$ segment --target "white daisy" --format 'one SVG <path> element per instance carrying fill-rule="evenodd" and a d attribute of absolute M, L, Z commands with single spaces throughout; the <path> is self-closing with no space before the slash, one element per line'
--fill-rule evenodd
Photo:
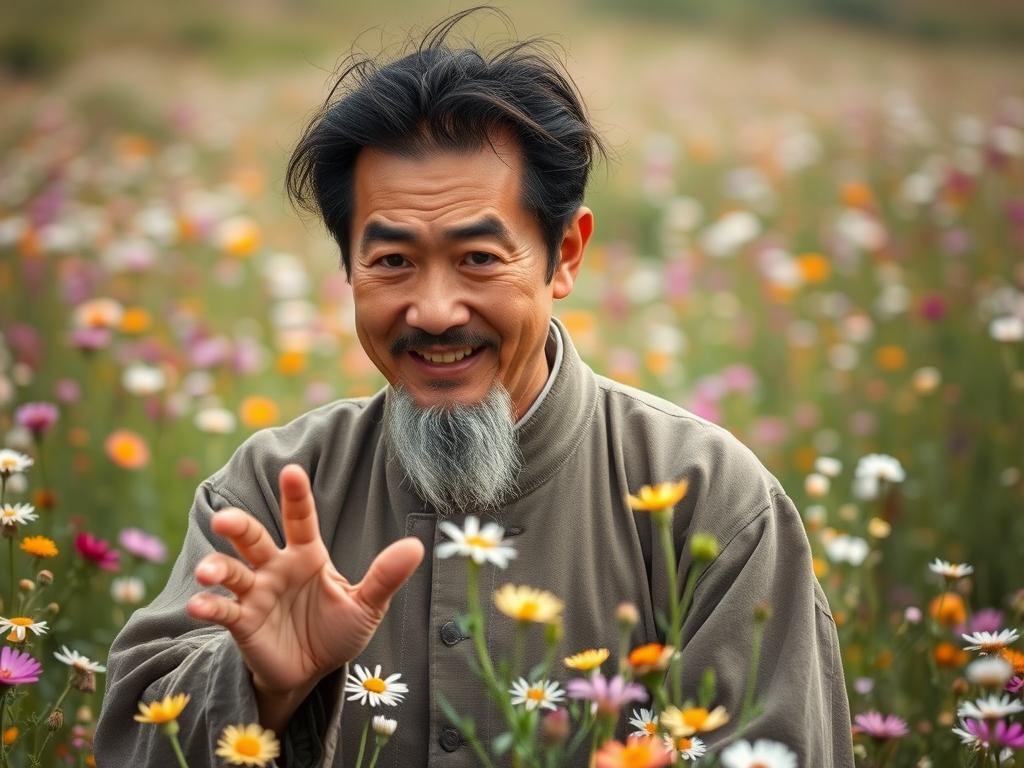
<path fill-rule="evenodd" d="M 62 645 L 62 652 L 55 652 L 54 655 L 56 659 L 80 672 L 102 673 L 106 672 L 106 667 L 85 657 L 74 650 L 70 649 L 65 645 Z"/>
<path fill-rule="evenodd" d="M 34 460 L 30 457 L 17 451 L 9 449 L 0 449 L 0 476 L 7 477 L 11 475 L 24 472 L 34 464 Z"/>
<path fill-rule="evenodd" d="M 965 650 L 976 650 L 985 653 L 996 653 L 1015 642 L 1019 637 L 1019 631 L 1015 629 L 1003 629 L 996 633 L 984 631 L 967 634 L 962 634 L 962 638 L 972 645 L 965 646 Z"/>
<path fill-rule="evenodd" d="M 697 759 L 705 754 L 707 748 L 702 739 L 695 736 L 686 737 L 682 737 L 674 739 L 665 733 L 662 738 L 665 749 L 680 759 L 688 761 Z"/>
<path fill-rule="evenodd" d="M 1024 704 L 1020 701 L 1011 699 L 1009 695 L 998 696 L 992 695 L 987 697 L 963 704 L 957 711 L 958 717 L 979 720 L 997 720 L 1019 712 L 1024 711 Z"/>
<path fill-rule="evenodd" d="M 861 565 L 869 553 L 869 545 L 863 538 L 842 534 L 824 540 L 825 553 L 832 562 L 846 562 L 854 566 Z"/>
<path fill-rule="evenodd" d="M 397 727 L 397 721 L 394 719 L 389 719 L 382 715 L 377 715 L 372 718 L 372 727 L 376 735 L 382 737 L 387 738 L 394 734 Z"/>
<path fill-rule="evenodd" d="M 722 765 L 727 768 L 797 768 L 797 756 L 783 744 L 778 742 L 759 738 L 753 745 L 746 741 L 740 741 L 731 745 L 721 753 Z"/>
<path fill-rule="evenodd" d="M 974 572 L 973 566 L 966 564 L 956 564 L 937 558 L 928 566 L 931 571 L 948 579 L 957 579 L 965 577 Z"/>
<path fill-rule="evenodd" d="M 559 686 L 558 681 L 539 681 L 531 684 L 521 677 L 514 683 L 509 691 L 512 696 L 511 700 L 512 705 L 523 704 L 528 711 L 539 708 L 552 710 L 556 710 L 556 704 L 564 700 L 565 693 Z"/>
<path fill-rule="evenodd" d="M 0 510 L 0 523 L 6 526 L 21 525 L 38 519 L 38 517 L 34 512 L 34 508 L 31 504 L 19 503 L 15 504 L 5 503 Z"/>
<path fill-rule="evenodd" d="M 954 734 L 960 738 L 962 745 L 969 746 L 976 749 L 980 749 L 983 743 L 979 737 L 966 730 L 966 725 L 962 720 L 961 722 L 962 728 L 957 728 L 955 727 L 951 729 Z"/>
<path fill-rule="evenodd" d="M 0 633 L 5 632 L 9 632 L 8 639 L 12 639 L 16 642 L 23 642 L 26 638 L 26 632 L 31 631 L 34 635 L 39 636 L 45 634 L 47 630 L 47 622 L 43 621 L 39 622 L 27 617 L 17 617 L 9 618 L 0 617 Z"/>
<path fill-rule="evenodd" d="M 452 540 L 444 542 L 437 546 L 436 553 L 439 558 L 446 558 L 456 555 L 472 558 L 478 565 L 488 561 L 500 568 L 507 568 L 508 561 L 517 555 L 514 548 L 503 543 L 504 528 L 490 521 L 481 530 L 478 518 L 471 515 L 466 518 L 463 530 L 449 521 L 442 521 L 439 528 Z"/>
<path fill-rule="evenodd" d="M 814 466 L 816 472 L 831 478 L 837 477 L 841 472 L 842 468 L 842 464 L 838 459 L 827 456 L 821 456 L 816 459 Z"/>
<path fill-rule="evenodd" d="M 629 721 L 630 725 L 634 726 L 635 730 L 632 735 L 643 736 L 653 736 L 657 734 L 657 716 L 653 709 L 639 708 L 632 711 L 632 717 Z"/>
<path fill-rule="evenodd" d="M 994 689 L 1002 689 L 1014 674 L 1014 667 L 1000 655 L 984 655 L 970 662 L 966 667 L 965 674 L 968 680 L 973 684 Z"/>
<path fill-rule="evenodd" d="M 855 472 L 855 480 L 854 491 L 856 496 L 862 500 L 872 500 L 878 498 L 881 491 L 882 483 L 900 483 L 904 481 L 906 476 L 901 464 L 896 458 L 882 454 L 869 454 L 859 460 Z"/>
<path fill-rule="evenodd" d="M 381 666 L 377 664 L 372 674 L 368 668 L 358 664 L 354 664 L 355 674 L 349 674 L 344 689 L 344 693 L 351 693 L 347 700 L 351 701 L 357 700 L 362 704 L 369 702 L 369 706 L 375 707 L 381 704 L 392 706 L 397 705 L 408 691 L 407 685 L 398 681 L 402 674 L 396 673 L 386 678 L 381 678 Z"/>

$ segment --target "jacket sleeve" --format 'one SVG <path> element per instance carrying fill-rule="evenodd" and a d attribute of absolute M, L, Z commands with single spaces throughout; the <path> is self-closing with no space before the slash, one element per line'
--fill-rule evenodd
<path fill-rule="evenodd" d="M 205 768 L 221 764 L 214 754 L 220 734 L 227 725 L 258 722 L 258 712 L 250 674 L 230 634 L 221 627 L 195 621 L 185 613 L 185 602 L 200 589 L 193 576 L 195 567 L 205 555 L 218 550 L 234 555 L 231 545 L 210 532 L 212 512 L 230 506 L 239 506 L 257 517 L 280 545 L 280 535 L 269 511 L 248 508 L 226 491 L 219 491 L 207 482 L 199 486 L 190 514 L 185 541 L 165 588 L 150 605 L 135 612 L 116 638 L 109 654 L 107 684 L 94 744 L 98 766 L 105 767 L 177 764 L 167 737 L 158 726 L 134 722 L 138 701 L 150 702 L 178 692 L 191 696 L 179 719 L 179 739 L 190 768 Z M 324 679 L 293 716 L 282 742 L 284 764 L 291 768 L 321 765 L 338 735 L 341 699 L 338 688 L 345 675 L 339 672 Z"/>
<path fill-rule="evenodd" d="M 824 595 L 813 574 L 810 551 L 801 520 L 789 497 L 775 489 L 764 509 L 754 510 L 729 539 L 721 542 L 720 554 L 698 578 L 692 606 L 683 626 L 684 650 L 682 660 L 685 692 L 692 695 L 698 690 L 704 668 L 715 669 L 718 690 L 711 706 L 724 705 L 732 718 L 722 729 L 701 735 L 715 749 L 741 738 L 752 741 L 761 738 L 782 742 L 798 755 L 798 764 L 820 768 L 850 768 L 854 765 L 848 701 L 836 629 Z M 768 609 L 756 676 L 754 717 L 740 727 L 741 711 L 752 661 L 754 644 L 754 611 L 761 606 Z M 688 552 L 680 560 L 680 584 L 684 584 L 690 566 Z"/>

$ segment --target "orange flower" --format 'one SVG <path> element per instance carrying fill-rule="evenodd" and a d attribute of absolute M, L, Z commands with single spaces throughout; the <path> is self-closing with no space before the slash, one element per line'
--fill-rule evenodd
<path fill-rule="evenodd" d="M 252 396 L 244 399 L 240 406 L 240 417 L 244 425 L 251 428 L 262 428 L 276 423 L 279 417 L 279 410 L 277 405 L 269 398 L 262 396 Z"/>
<path fill-rule="evenodd" d="M 962 624 L 966 621 L 967 615 L 966 607 L 963 598 L 955 592 L 945 592 L 934 597 L 929 605 L 929 615 L 938 623 L 950 627 Z"/>
<path fill-rule="evenodd" d="M 907 354 L 905 349 L 898 345 L 886 345 L 877 349 L 875 353 L 875 359 L 878 366 L 883 370 L 891 372 L 899 370 L 905 367 L 907 363 Z"/>
<path fill-rule="evenodd" d="M 261 237 L 259 226 L 253 220 L 243 217 L 235 217 L 224 221 L 219 226 L 216 237 L 219 245 L 228 255 L 238 258 L 245 258 L 253 254 L 260 245 Z"/>
<path fill-rule="evenodd" d="M 1024 653 L 1015 650 L 1010 648 L 1003 648 L 999 653 L 1013 666 L 1015 675 L 1024 675 Z"/>
<path fill-rule="evenodd" d="M 617 741 L 606 742 L 596 754 L 596 768 L 656 768 L 672 764 L 673 755 L 666 750 L 660 739 L 649 737 L 634 737 L 629 738 L 625 745 Z"/>
<path fill-rule="evenodd" d="M 3 743 L 5 746 L 9 746 L 15 743 L 19 734 L 18 727 L 13 726 L 6 729 L 3 733 Z"/>
<path fill-rule="evenodd" d="M 844 184 L 841 189 L 840 196 L 844 205 L 856 208 L 868 208 L 872 203 L 873 199 L 873 195 L 870 188 L 865 183 L 855 181 Z"/>
<path fill-rule="evenodd" d="M 947 642 L 941 642 L 934 648 L 933 655 L 937 666 L 950 669 L 959 669 L 966 663 L 969 658 L 967 652 L 957 646 Z"/>
<path fill-rule="evenodd" d="M 649 643 L 633 649 L 628 656 L 628 663 L 638 677 L 654 671 L 663 671 L 667 668 L 675 653 L 675 647 L 656 643 Z"/>
<path fill-rule="evenodd" d="M 808 253 L 800 255 L 797 259 L 798 265 L 803 278 L 806 283 L 820 283 L 825 281 L 829 277 L 831 269 L 829 262 L 825 257 L 817 253 Z"/>
<path fill-rule="evenodd" d="M 300 374 L 306 369 L 307 360 L 306 353 L 299 351 L 284 351 L 278 357 L 276 363 L 277 370 L 282 374 L 288 376 Z"/>
<path fill-rule="evenodd" d="M 142 334 L 149 330 L 152 324 L 152 319 L 150 314 L 146 309 L 139 307 L 132 307 L 125 310 L 120 321 L 120 329 L 123 334 L 136 335 Z"/>
<path fill-rule="evenodd" d="M 814 557 L 812 560 L 812 566 L 815 576 L 819 579 L 823 578 L 829 573 L 829 565 L 825 559 L 818 557 Z"/>
<path fill-rule="evenodd" d="M 129 430 L 122 429 L 114 432 L 108 436 L 105 442 L 105 449 L 108 456 L 120 468 L 136 470 L 146 466 L 150 457 L 148 446 L 141 436 Z"/>
<path fill-rule="evenodd" d="M 60 553 L 54 541 L 44 536 L 31 536 L 23 538 L 20 545 L 21 550 L 34 557 L 41 558 L 48 558 L 57 556 Z"/>

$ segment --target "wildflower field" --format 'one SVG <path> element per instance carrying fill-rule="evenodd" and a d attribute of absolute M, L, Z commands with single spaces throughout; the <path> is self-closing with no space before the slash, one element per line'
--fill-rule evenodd
<path fill-rule="evenodd" d="M 936 47 L 832 27 L 802 27 L 757 39 L 598 18 L 561 35 L 573 74 L 616 156 L 595 172 L 591 199 L 598 227 L 577 289 L 557 310 L 586 361 L 597 371 L 665 397 L 733 431 L 780 479 L 802 512 L 819 577 L 838 624 L 859 766 L 1021 765 L 1024 757 L 1024 307 L 1024 55 L 981 47 Z M 0 627 L 5 634 L 0 663 L 0 766 L 89 765 L 107 649 L 130 613 L 160 590 L 181 541 L 194 489 L 250 434 L 336 398 L 373 393 L 384 383 L 354 338 L 350 291 L 327 236 L 286 207 L 281 189 L 285 163 L 305 118 L 325 95 L 326 72 L 278 47 L 268 64 L 251 51 L 237 60 L 159 46 L 89 49 L 72 65 L 43 76 L 0 75 L 6 103 L 0 125 Z M 508 712 L 528 711 L 516 739 L 553 728 L 566 692 L 552 680 L 510 680 Z M 657 715 L 629 696 L 619 699 L 622 719 L 676 742 L 667 760 L 701 763 L 700 749 L 686 755 L 682 699 Z M 597 765 L 664 765 L 645 745 L 607 743 Z M 277 748 L 241 724 L 226 736 L 222 759 L 233 765 L 243 737 L 259 741 L 268 765 Z M 790 766 L 781 747 L 757 756 L 754 745 L 716 764 Z M 175 720 L 158 703 L 146 702 L 136 728 Z M 595 699 L 596 676 L 567 682 L 569 697 Z M 600 658 L 611 685 L 630 648 Z M 352 38 L 341 27 L 329 55 L 315 49 L 327 68 Z M 590 655 L 551 674 L 594 669 Z M 373 725 L 384 753 L 393 721 Z M 710 711 L 707 729 L 741 715 Z M 554 648 L 560 660 L 586 649 Z M 518 596 L 501 597 L 515 618 Z M 401 726 L 401 706 L 386 711 Z"/>

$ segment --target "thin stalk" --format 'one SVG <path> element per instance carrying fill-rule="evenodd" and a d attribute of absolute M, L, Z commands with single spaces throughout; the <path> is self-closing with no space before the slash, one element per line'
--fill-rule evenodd
<path fill-rule="evenodd" d="M 178 737 L 176 732 L 168 731 L 168 736 L 180 767 L 181 768 L 189 768 L 179 742 Z"/>
<path fill-rule="evenodd" d="M 747 684 L 742 706 L 740 718 L 740 727 L 746 724 L 752 714 L 758 669 L 764 629 L 764 622 L 757 620 L 754 626 L 754 635 L 751 662 L 748 674 Z"/>
<path fill-rule="evenodd" d="M 40 765 L 40 758 L 53 734 L 53 730 L 49 730 L 45 739 L 40 747 L 35 747 L 38 743 L 39 729 L 41 723 L 46 722 L 52 714 L 60 708 L 71 689 L 73 674 L 69 671 L 68 680 L 62 692 L 54 704 L 47 709 L 47 717 L 37 723 L 33 739 L 34 744 L 32 760 L 34 765 Z"/>
<path fill-rule="evenodd" d="M 9 560 L 9 576 L 10 580 L 9 589 L 9 597 L 8 608 L 12 616 L 15 609 L 15 573 L 14 538 L 8 538 Z"/>
<path fill-rule="evenodd" d="M 682 705 L 682 659 L 683 655 L 681 629 L 682 620 L 688 613 L 695 589 L 696 581 L 702 570 L 698 563 L 694 563 L 690 570 L 682 598 L 677 606 L 677 612 L 679 616 L 680 626 L 668 642 L 677 650 L 669 666 L 674 704 Z"/>
<path fill-rule="evenodd" d="M 669 604 L 669 631 L 666 644 L 673 645 L 678 651 L 681 632 L 681 624 L 680 607 L 678 599 L 678 578 L 674 544 L 672 537 L 672 509 L 659 513 L 658 520 L 670 597 Z M 676 661 L 670 667 L 670 672 L 673 700 L 681 702 L 681 675 L 675 674 Z"/>
<path fill-rule="evenodd" d="M 370 723 L 370 719 L 367 719 L 364 724 L 362 731 L 357 759 L 356 762 L 356 768 L 360 768 L 361 767 L 366 745 L 368 732 Z"/>
<path fill-rule="evenodd" d="M 380 740 L 376 740 L 374 751 L 369 764 L 369 768 L 374 768 L 377 762 L 381 749 L 381 744 Z"/>
<path fill-rule="evenodd" d="M 7 714 L 8 686 L 4 686 L 4 690 L 0 695 L 0 765 L 3 768 L 8 768 L 7 746 L 1 735 L 7 730 Z"/>

